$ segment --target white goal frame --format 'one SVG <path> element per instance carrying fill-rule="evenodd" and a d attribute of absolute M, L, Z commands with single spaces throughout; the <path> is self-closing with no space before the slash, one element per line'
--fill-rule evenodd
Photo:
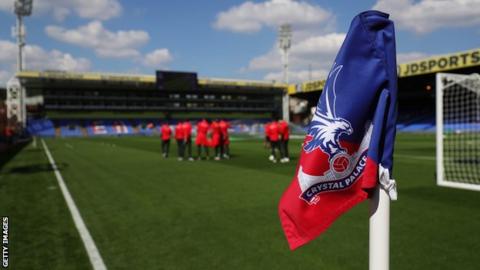
<path fill-rule="evenodd" d="M 443 100 L 444 94 L 443 89 L 455 84 L 458 84 L 467 79 L 471 79 L 480 80 L 480 75 L 478 74 L 465 75 L 461 74 L 437 73 L 436 76 L 436 171 L 437 185 L 447 187 L 471 190 L 480 191 L 480 182 L 479 184 L 455 182 L 455 179 L 445 180 L 444 153 L 444 117 L 443 113 L 444 105 Z M 444 85 L 443 78 L 447 78 L 453 81 Z M 480 96 L 480 89 L 470 89 L 471 91 L 475 91 Z"/>

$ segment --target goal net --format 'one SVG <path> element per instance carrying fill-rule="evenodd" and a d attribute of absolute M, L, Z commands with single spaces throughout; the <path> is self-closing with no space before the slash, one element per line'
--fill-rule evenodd
<path fill-rule="evenodd" d="M 480 74 L 465 75 L 438 73 L 436 80 L 436 126 L 437 130 L 436 134 L 437 140 L 437 184 L 441 186 L 446 186 L 480 191 Z"/>

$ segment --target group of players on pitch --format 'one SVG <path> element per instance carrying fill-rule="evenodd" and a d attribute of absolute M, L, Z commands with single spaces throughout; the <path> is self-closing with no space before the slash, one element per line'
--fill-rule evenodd
<path fill-rule="evenodd" d="M 209 148 L 214 148 L 214 160 L 220 160 L 221 158 L 230 159 L 229 148 L 230 143 L 228 129 L 230 125 L 227 121 L 221 120 L 215 120 L 209 123 L 205 118 L 196 124 L 196 135 L 195 144 L 197 147 L 197 159 L 200 160 L 204 158 L 208 160 L 210 157 Z M 190 161 L 194 161 L 192 154 L 192 124 L 187 120 L 182 122 L 177 123 L 174 130 L 174 137 L 177 143 L 178 159 L 180 161 L 187 159 Z M 164 158 L 168 158 L 169 152 L 170 141 L 172 134 L 172 130 L 168 124 L 165 123 L 160 127 L 162 144 L 162 154 Z"/>
<path fill-rule="evenodd" d="M 282 163 L 286 163 L 290 161 L 289 153 L 288 148 L 288 144 L 290 132 L 288 123 L 283 120 L 279 121 L 274 121 L 264 124 L 265 139 L 265 143 L 266 147 L 270 146 L 271 150 L 271 153 L 269 157 L 269 160 L 275 163 L 277 162 L 277 152 L 279 152 L 280 159 L 278 160 Z"/>

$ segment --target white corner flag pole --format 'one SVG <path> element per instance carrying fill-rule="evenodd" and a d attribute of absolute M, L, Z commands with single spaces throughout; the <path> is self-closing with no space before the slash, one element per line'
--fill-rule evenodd
<path fill-rule="evenodd" d="M 379 183 L 374 190 L 372 198 L 370 200 L 369 240 L 369 270 L 389 270 L 389 238 L 390 216 L 390 199 L 395 200 L 397 199 L 396 185 L 395 180 L 391 179 L 390 180 L 389 171 L 380 165 L 379 168 Z"/>
<path fill-rule="evenodd" d="M 389 270 L 389 230 L 390 208 L 390 199 L 388 193 L 378 184 L 374 191 L 373 196 L 370 201 L 369 239 L 369 270 Z"/>

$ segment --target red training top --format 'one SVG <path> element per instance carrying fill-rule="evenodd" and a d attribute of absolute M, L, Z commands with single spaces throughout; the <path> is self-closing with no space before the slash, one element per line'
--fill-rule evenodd
<path fill-rule="evenodd" d="M 278 125 L 279 125 L 279 132 L 281 136 L 283 141 L 285 141 L 289 139 L 289 126 L 287 122 L 282 120 L 283 121 L 280 121 Z"/>
<path fill-rule="evenodd" d="M 279 139 L 279 131 L 278 124 L 276 122 L 272 122 L 272 123 L 268 125 L 268 136 L 270 140 L 270 141 L 277 142 Z"/>
<path fill-rule="evenodd" d="M 221 134 L 223 138 L 223 144 L 225 145 L 229 144 L 229 138 L 228 129 L 230 126 L 230 124 L 226 121 L 222 120 L 219 122 L 219 126 L 221 133 Z"/>
<path fill-rule="evenodd" d="M 172 131 L 169 125 L 165 124 L 164 123 L 161 127 L 161 139 L 164 140 L 170 140 Z"/>
<path fill-rule="evenodd" d="M 187 122 L 184 122 L 182 126 L 183 126 L 184 132 L 184 138 L 187 139 L 191 138 L 192 130 L 192 126 L 190 122 L 189 121 L 185 121 Z"/>
<path fill-rule="evenodd" d="M 205 119 L 197 123 L 197 130 L 196 145 L 202 145 L 207 146 L 207 134 L 209 129 L 209 125 L 207 121 Z"/>
<path fill-rule="evenodd" d="M 183 126 L 181 122 L 179 122 L 175 127 L 175 139 L 179 140 L 183 140 L 185 138 L 184 133 L 184 131 Z"/>
<path fill-rule="evenodd" d="M 218 146 L 220 143 L 221 130 L 220 129 L 219 124 L 217 121 L 213 121 L 210 126 L 212 133 L 211 146 L 214 147 Z"/>
<path fill-rule="evenodd" d="M 222 135 L 225 139 L 226 138 L 228 137 L 228 129 L 230 126 L 231 125 L 227 122 L 223 120 L 222 119 L 219 123 L 219 127 Z"/>

